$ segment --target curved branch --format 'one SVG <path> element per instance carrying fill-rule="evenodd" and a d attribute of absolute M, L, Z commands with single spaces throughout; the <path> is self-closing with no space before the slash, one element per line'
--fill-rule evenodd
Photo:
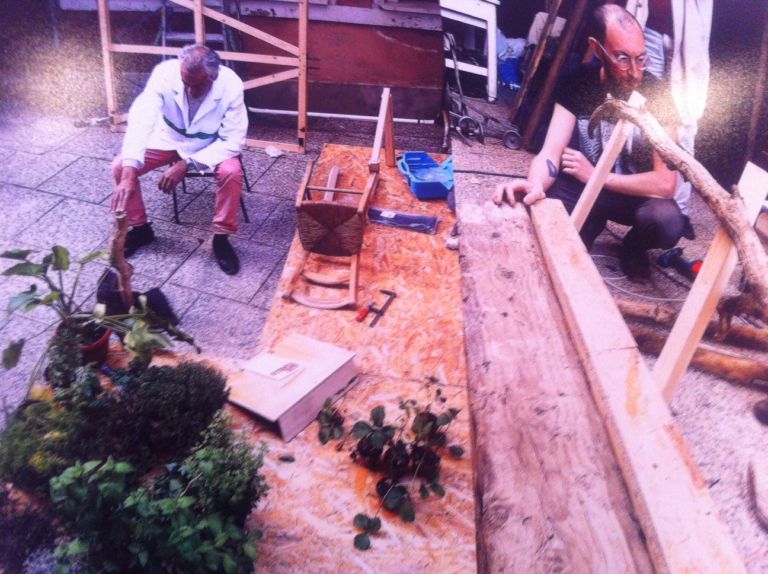
<path fill-rule="evenodd" d="M 649 112 L 636 109 L 617 99 L 610 99 L 596 109 L 590 121 L 590 131 L 597 122 L 608 117 L 624 119 L 636 125 L 642 130 L 661 158 L 671 169 L 679 171 L 696 189 L 714 213 L 720 224 L 732 240 L 737 251 L 753 295 L 760 302 L 755 307 L 763 320 L 768 322 L 768 258 L 753 227 L 747 216 L 743 201 L 737 190 L 731 195 L 713 178 L 703 165 L 677 145 Z"/>

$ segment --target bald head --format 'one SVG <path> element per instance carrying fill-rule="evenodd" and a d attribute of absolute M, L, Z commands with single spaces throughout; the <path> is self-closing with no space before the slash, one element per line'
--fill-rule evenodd
<path fill-rule="evenodd" d="M 637 30 L 642 34 L 642 28 L 633 15 L 623 8 L 615 4 L 604 4 L 596 9 L 592 15 L 591 31 L 590 35 L 602 43 L 606 42 L 607 31 L 609 27 L 617 27 L 624 31 L 629 32 Z"/>

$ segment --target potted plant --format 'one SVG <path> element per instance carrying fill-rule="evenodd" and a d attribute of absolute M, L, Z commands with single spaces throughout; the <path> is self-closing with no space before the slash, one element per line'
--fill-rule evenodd
<path fill-rule="evenodd" d="M 45 305 L 56 313 L 57 319 L 33 337 L 41 335 L 54 327 L 59 333 L 65 330 L 73 332 L 81 343 L 84 363 L 95 362 L 101 364 L 106 358 L 110 335 L 113 330 L 121 334 L 127 349 L 143 366 L 147 366 L 155 350 L 170 346 L 169 337 L 194 345 L 193 339 L 178 329 L 172 321 L 153 312 L 147 305 L 145 297 L 138 297 L 136 303 L 127 313 L 107 315 L 105 305 L 97 304 L 89 312 L 84 309 L 84 302 L 77 299 L 81 275 L 87 265 L 103 257 L 104 253 L 99 251 L 93 252 L 74 262 L 70 258 L 70 253 L 65 247 L 55 246 L 38 263 L 30 260 L 33 250 L 14 250 L 0 253 L 0 257 L 18 261 L 3 272 L 3 276 L 27 277 L 38 280 L 42 285 L 34 284 L 10 299 L 7 309 L 9 314 L 19 310 L 28 312 Z M 3 352 L 2 365 L 7 369 L 17 366 L 25 343 L 23 338 L 10 342 Z M 44 352 L 30 375 L 33 380 L 44 358 Z"/>

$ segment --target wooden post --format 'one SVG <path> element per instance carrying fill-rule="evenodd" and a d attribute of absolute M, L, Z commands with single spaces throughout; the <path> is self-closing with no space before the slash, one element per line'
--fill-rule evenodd
<path fill-rule="evenodd" d="M 522 142 L 527 150 L 532 150 L 537 131 L 542 118 L 550 103 L 563 66 L 567 57 L 570 53 L 583 22 L 589 2 L 589 0 L 577 0 L 576 4 L 572 10 L 560 39 L 557 51 L 549 70 L 545 83 L 537 95 L 533 109 L 526 124 Z"/>
<path fill-rule="evenodd" d="M 655 365 L 653 373 L 658 385 L 663 389 L 664 397 L 671 402 L 690 361 L 732 273 L 738 260 L 736 250 L 728 234 L 721 227 L 717 232 L 667 341 Z M 754 223 L 768 191 L 768 173 L 753 164 L 748 163 L 737 186 L 744 200 L 749 222 Z"/>
<path fill-rule="evenodd" d="M 298 46 L 299 50 L 298 81 L 298 144 L 303 151 L 306 146 L 308 99 L 308 71 L 307 67 L 308 55 L 308 40 L 309 0 L 300 0 L 299 13 L 299 39 Z"/>
<path fill-rule="evenodd" d="M 369 166 L 369 173 L 379 172 L 381 149 L 385 145 L 385 158 L 386 164 L 390 167 L 394 167 L 394 136 L 391 89 L 387 87 L 382 92 L 376 128 Z"/>
<path fill-rule="evenodd" d="M 590 389 L 607 428 L 617 460 L 623 474 L 657 572 L 716 572 L 745 573 L 746 569 L 733 541 L 720 519 L 706 482 L 702 476 L 675 425 L 670 412 L 603 280 L 559 201 L 545 199 L 531 206 L 531 215 L 547 267 L 573 339 L 591 383 Z M 537 292 L 530 292 L 529 297 L 538 297 Z"/>
<path fill-rule="evenodd" d="M 205 25 L 203 14 L 203 0 L 194 0 L 193 16 L 194 24 L 195 39 L 197 43 L 205 44 L 206 40 Z"/>
<path fill-rule="evenodd" d="M 114 69 L 112 53 L 111 28 L 110 24 L 108 0 L 98 0 L 98 12 L 100 31 L 102 54 L 104 69 L 105 84 L 108 112 L 113 120 L 113 124 L 118 113 L 114 80 Z"/>
<path fill-rule="evenodd" d="M 590 212 L 598 196 L 626 141 L 634 129 L 634 125 L 626 120 L 619 120 L 616 125 L 607 144 L 603 148 L 602 153 L 591 176 L 586 184 L 572 213 L 571 218 L 576 229 L 580 231 Z M 629 99 L 628 104 L 636 108 L 643 105 L 646 99 L 637 92 L 633 92 Z"/>

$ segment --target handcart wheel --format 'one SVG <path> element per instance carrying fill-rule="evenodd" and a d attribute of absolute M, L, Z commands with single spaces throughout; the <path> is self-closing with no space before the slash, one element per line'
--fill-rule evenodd
<path fill-rule="evenodd" d="M 515 129 L 510 129 L 505 132 L 503 136 L 503 145 L 509 149 L 516 150 L 522 148 L 522 139 L 519 132 Z"/>
<path fill-rule="evenodd" d="M 466 137 L 470 137 L 476 135 L 479 131 L 482 135 L 482 129 L 480 125 L 477 121 L 472 118 L 468 116 L 464 116 L 458 119 L 457 126 L 462 135 Z"/>

